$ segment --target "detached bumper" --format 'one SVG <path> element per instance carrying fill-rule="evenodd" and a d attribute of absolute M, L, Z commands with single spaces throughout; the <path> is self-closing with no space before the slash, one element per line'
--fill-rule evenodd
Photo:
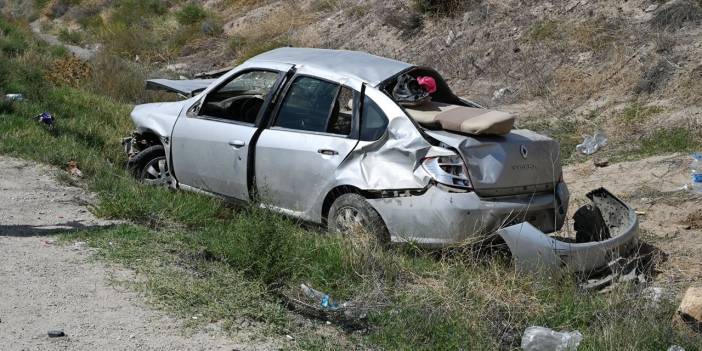
<path fill-rule="evenodd" d="M 588 272 L 604 266 L 614 258 L 627 254 L 635 248 L 638 242 L 638 219 L 634 210 L 604 188 L 600 188 L 587 194 L 588 197 L 601 213 L 602 219 L 609 229 L 611 237 L 605 240 L 579 243 L 562 241 L 547 235 L 528 223 L 522 223 L 500 229 L 496 233 L 503 238 L 509 247 L 517 269 L 525 271 L 536 271 L 540 270 L 557 271 L 564 267 L 576 272 Z"/>

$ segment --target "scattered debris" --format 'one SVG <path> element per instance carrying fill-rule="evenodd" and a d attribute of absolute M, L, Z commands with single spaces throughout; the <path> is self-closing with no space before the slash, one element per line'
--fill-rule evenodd
<path fill-rule="evenodd" d="M 603 147 L 607 145 L 608 140 L 604 133 L 600 131 L 596 131 L 593 136 L 586 135 L 582 136 L 584 137 L 583 143 L 577 145 L 576 150 L 581 153 L 587 155 L 591 155 L 593 154 Z"/>
<path fill-rule="evenodd" d="M 596 158 L 594 159 L 593 160 L 593 164 L 596 166 L 594 167 L 599 167 L 601 168 L 609 166 L 610 162 L 608 158 Z"/>
<path fill-rule="evenodd" d="M 301 284 L 299 290 L 292 292 L 282 293 L 281 295 L 289 307 L 301 314 L 338 324 L 347 329 L 356 330 L 365 328 L 367 324 L 367 316 L 368 306 L 363 307 L 351 302 L 346 302 L 340 303 L 333 300 L 329 295 L 314 289 L 305 284 Z"/>
<path fill-rule="evenodd" d="M 65 335 L 64 331 L 60 329 L 54 329 L 48 331 L 48 336 L 51 338 L 64 337 Z"/>
<path fill-rule="evenodd" d="M 644 211 L 635 211 L 635 214 L 641 216 L 645 216 L 646 214 L 646 212 Z"/>
<path fill-rule="evenodd" d="M 648 12 L 652 12 L 656 10 L 657 8 L 658 10 L 659 5 L 657 4 L 653 4 L 649 6 L 643 11 Z"/>
<path fill-rule="evenodd" d="M 533 326 L 526 329 L 522 337 L 521 348 L 525 351 L 576 351 L 582 339 L 582 334 L 578 331 L 567 332 L 565 331 L 557 332 L 548 328 L 536 326 Z"/>
<path fill-rule="evenodd" d="M 690 287 L 686 292 L 677 311 L 678 315 L 682 320 L 686 324 L 694 330 L 698 332 L 702 332 L 702 287 Z"/>
<path fill-rule="evenodd" d="M 509 87 L 505 87 L 495 91 L 493 94 L 493 100 L 499 100 L 505 97 L 505 96 L 512 95 L 513 92 L 512 91 Z"/>
<path fill-rule="evenodd" d="M 666 350 L 669 351 L 684 351 L 686 350 L 682 347 L 678 345 L 672 345 Z"/>
<path fill-rule="evenodd" d="M 649 301 L 654 304 L 658 304 L 663 298 L 664 294 L 664 289 L 659 287 L 647 287 L 641 291 L 641 296 Z"/>
<path fill-rule="evenodd" d="M 73 160 L 69 160 L 71 161 L 67 162 L 66 170 L 70 175 L 74 177 L 80 178 L 84 177 L 81 171 L 78 167 L 77 162 Z"/>

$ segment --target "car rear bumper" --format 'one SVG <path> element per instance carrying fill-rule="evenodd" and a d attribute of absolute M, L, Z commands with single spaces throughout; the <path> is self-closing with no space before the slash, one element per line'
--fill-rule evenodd
<path fill-rule="evenodd" d="M 524 271 L 536 271 L 540 270 L 557 271 L 565 267 L 576 272 L 590 272 L 606 265 L 615 258 L 622 256 L 635 249 L 638 243 L 638 219 L 634 210 L 603 188 L 591 192 L 587 195 L 601 212 L 601 216 L 611 233 L 611 237 L 605 240 L 579 243 L 562 241 L 547 235 L 528 223 L 522 223 L 500 229 L 496 233 L 503 238 L 509 247 L 517 268 Z"/>
<path fill-rule="evenodd" d="M 470 238 L 483 237 L 493 233 L 500 228 L 516 223 L 527 222 L 531 223 L 543 232 L 552 232 L 558 230 L 563 224 L 568 205 L 569 197 L 567 186 L 560 182 L 553 193 L 548 193 L 492 198 L 481 198 L 473 192 L 463 193 L 448 192 L 436 186 L 430 186 L 424 194 L 416 196 L 399 197 L 372 199 L 368 200 L 382 217 L 389 231 L 393 242 L 414 242 L 424 246 L 440 247 L 463 241 Z"/>

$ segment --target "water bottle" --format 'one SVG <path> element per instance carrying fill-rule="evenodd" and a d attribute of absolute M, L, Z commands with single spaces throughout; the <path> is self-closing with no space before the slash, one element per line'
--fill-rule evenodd
<path fill-rule="evenodd" d="M 702 152 L 699 152 L 692 154 L 693 161 L 690 163 L 692 186 L 692 191 L 699 193 L 702 193 Z"/>

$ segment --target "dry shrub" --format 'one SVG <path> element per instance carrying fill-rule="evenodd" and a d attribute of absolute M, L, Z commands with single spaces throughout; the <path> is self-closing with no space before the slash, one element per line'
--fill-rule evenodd
<path fill-rule="evenodd" d="M 674 0 L 662 6 L 655 12 L 654 16 L 650 21 L 651 26 L 658 29 L 679 29 L 689 22 L 697 23 L 702 19 L 702 9 L 699 3 L 693 0 Z"/>
<path fill-rule="evenodd" d="M 686 75 L 681 85 L 681 96 L 682 100 L 688 103 L 695 104 L 702 104 L 702 64 L 692 69 L 691 73 Z"/>
<path fill-rule="evenodd" d="M 671 76 L 673 69 L 672 65 L 666 60 L 662 60 L 653 66 L 645 70 L 639 82 L 634 88 L 634 93 L 639 94 L 646 93 L 650 94 L 657 90 L 661 87 L 664 86 Z"/>
<path fill-rule="evenodd" d="M 56 85 L 64 85 L 74 87 L 80 87 L 85 80 L 89 79 L 92 75 L 92 67 L 74 56 L 68 56 L 54 61 L 49 71 L 45 75 L 46 80 Z"/>
<path fill-rule="evenodd" d="M 288 4 L 268 16 L 262 21 L 248 26 L 244 29 L 233 34 L 230 40 L 229 49 L 237 58 L 237 62 L 242 62 L 261 53 L 280 47 L 292 45 L 297 46 L 304 46 L 308 44 L 295 35 L 303 28 L 311 23 L 314 19 L 311 15 L 305 15 L 298 5 L 292 4 Z"/>

